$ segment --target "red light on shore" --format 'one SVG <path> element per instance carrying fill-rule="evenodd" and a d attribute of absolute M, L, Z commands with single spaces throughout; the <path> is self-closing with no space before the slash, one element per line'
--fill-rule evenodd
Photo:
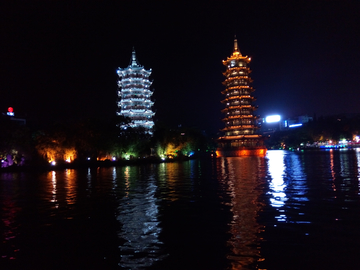
<path fill-rule="evenodd" d="M 12 107 L 8 107 L 8 110 L 7 115 L 12 116 L 14 116 L 14 111 Z"/>

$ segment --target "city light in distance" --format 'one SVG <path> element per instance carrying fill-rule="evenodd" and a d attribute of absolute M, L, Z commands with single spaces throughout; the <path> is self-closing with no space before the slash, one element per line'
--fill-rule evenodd
<path fill-rule="evenodd" d="M 270 123 L 279 122 L 281 120 L 281 116 L 279 115 L 270 115 L 272 116 L 267 116 L 265 119 L 266 123 Z"/>
<path fill-rule="evenodd" d="M 289 125 L 289 128 L 299 127 L 303 125 L 300 123 L 298 124 L 293 124 Z"/>

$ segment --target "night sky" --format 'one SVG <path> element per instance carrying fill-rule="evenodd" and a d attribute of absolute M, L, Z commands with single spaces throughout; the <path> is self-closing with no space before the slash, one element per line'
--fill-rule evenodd
<path fill-rule="evenodd" d="M 132 48 L 136 50 L 139 63 L 147 69 L 152 68 L 152 75 L 156 115 L 155 120 L 171 125 L 195 126 L 207 131 L 216 131 L 223 126 L 221 121 L 223 68 L 222 61 L 232 54 L 234 34 L 236 35 L 241 53 L 252 57 L 251 68 L 258 108 L 256 114 L 262 117 L 274 113 L 290 116 L 305 114 L 318 116 L 345 113 L 360 113 L 360 5 L 360 1 L 344 1 L 221 1 L 202 4 L 183 1 L 24 1 L 2 1 L 0 5 L 0 111 L 5 112 L 10 105 L 14 108 L 16 116 L 26 116 L 29 120 L 44 123 L 61 120 L 94 117 L 107 118 L 115 115 L 117 94 L 117 68 L 129 66 Z"/>

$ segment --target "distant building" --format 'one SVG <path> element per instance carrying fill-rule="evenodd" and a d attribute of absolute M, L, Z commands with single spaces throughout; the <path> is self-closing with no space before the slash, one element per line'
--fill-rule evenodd
<path fill-rule="evenodd" d="M 26 119 L 22 118 L 17 118 L 15 117 L 15 113 L 12 107 L 9 107 L 7 113 L 2 113 L 1 116 L 2 114 L 2 119 L 6 119 L 18 124 L 18 125 L 22 125 L 25 126 L 26 124 Z"/>
<path fill-rule="evenodd" d="M 225 99 L 221 102 L 226 106 L 222 111 L 225 115 L 224 122 L 226 128 L 222 129 L 225 135 L 218 139 L 218 143 L 217 156 L 235 156 L 258 155 L 262 156 L 266 154 L 266 149 L 263 143 L 263 137 L 258 133 L 259 127 L 257 123 L 257 117 L 253 114 L 257 107 L 253 105 L 255 99 L 252 93 L 255 91 L 251 85 L 252 81 L 250 75 L 251 71 L 249 67 L 251 58 L 247 56 L 243 56 L 238 49 L 237 39 L 235 37 L 234 44 L 234 50 L 232 55 L 222 62 L 226 66 L 226 70 L 223 74 L 226 78 L 224 82 L 225 90 L 221 93 L 225 95 Z"/>
<path fill-rule="evenodd" d="M 152 135 L 152 129 L 154 125 L 153 118 L 155 113 L 151 110 L 154 103 L 150 100 L 153 93 L 150 88 L 151 83 L 149 77 L 151 74 L 151 70 L 146 70 L 137 62 L 135 50 L 133 49 L 130 63 L 127 68 L 118 68 L 117 73 L 119 77 L 118 86 L 118 110 L 116 114 L 131 118 L 131 123 L 127 125 L 121 125 L 120 128 L 125 129 L 129 127 L 141 127 L 145 128 L 145 132 Z"/>
<path fill-rule="evenodd" d="M 311 117 L 307 115 L 302 115 L 294 117 L 281 119 L 280 118 L 276 121 L 269 121 L 265 118 L 262 118 L 260 122 L 261 126 L 261 130 L 263 134 L 270 134 L 280 130 L 285 130 L 300 127 L 312 121 L 313 121 L 313 117 Z"/>
<path fill-rule="evenodd" d="M 303 115 L 295 117 L 294 117 L 284 120 L 283 128 L 289 128 L 298 127 L 308 123 L 309 122 L 313 121 L 313 117 L 309 117 L 308 115 Z"/>

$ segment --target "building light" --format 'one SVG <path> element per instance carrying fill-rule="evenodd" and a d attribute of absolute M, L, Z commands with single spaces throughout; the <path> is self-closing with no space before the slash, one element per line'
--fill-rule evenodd
<path fill-rule="evenodd" d="M 14 116 L 14 112 L 12 107 L 9 107 L 8 110 L 7 115 L 12 116 Z"/>
<path fill-rule="evenodd" d="M 303 125 L 300 123 L 298 124 L 292 124 L 288 126 L 290 128 L 299 127 Z"/>
<path fill-rule="evenodd" d="M 270 115 L 272 116 L 267 116 L 265 119 L 266 123 L 270 123 L 279 122 L 281 120 L 281 116 L 279 115 Z"/>

